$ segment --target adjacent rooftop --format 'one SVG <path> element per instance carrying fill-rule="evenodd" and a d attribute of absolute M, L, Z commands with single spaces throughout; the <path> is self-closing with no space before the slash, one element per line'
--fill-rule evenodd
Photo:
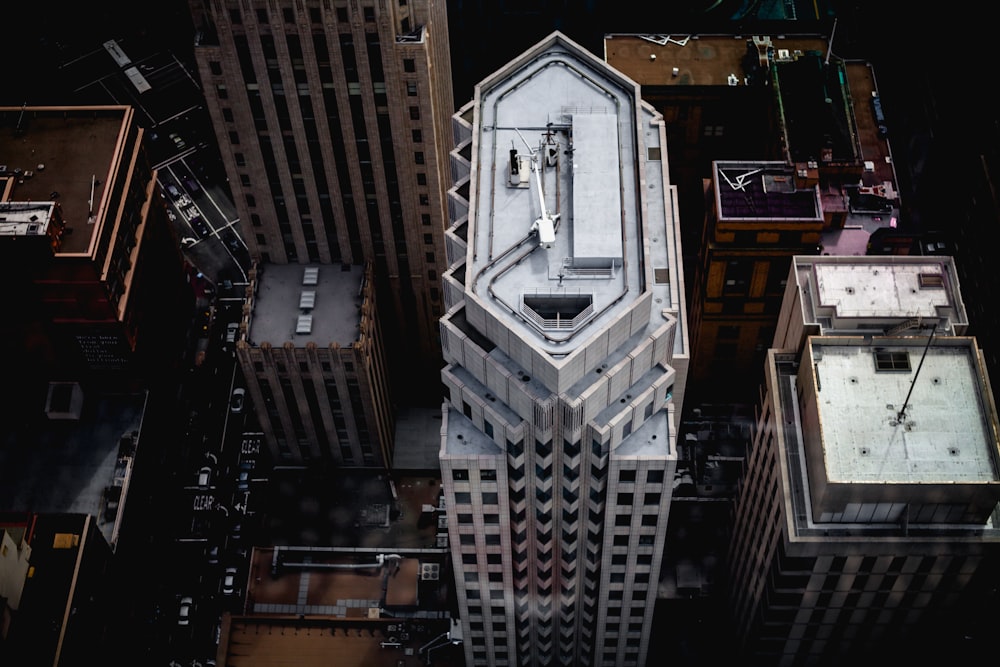
<path fill-rule="evenodd" d="M 8 200 L 22 202 L 56 202 L 61 208 L 66 227 L 62 236 L 60 254 L 89 253 L 95 240 L 96 222 L 111 192 L 105 188 L 117 166 L 116 154 L 126 128 L 126 107 L 52 107 L 38 108 L 0 107 L 0 196 L 2 196 L 4 177 L 12 187 Z"/>
<path fill-rule="evenodd" d="M 300 348 L 310 341 L 323 346 L 335 343 L 347 347 L 358 339 L 364 276 L 364 266 L 328 265 L 266 264 L 258 274 L 253 307 L 248 334 L 251 346 L 267 342 L 275 346 L 290 342 Z"/>

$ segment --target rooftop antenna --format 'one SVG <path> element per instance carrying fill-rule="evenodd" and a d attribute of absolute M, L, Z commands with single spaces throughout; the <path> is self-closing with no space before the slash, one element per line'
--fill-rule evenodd
<path fill-rule="evenodd" d="M 828 46 L 824 64 L 829 64 L 830 57 L 832 52 L 832 45 L 837 23 L 837 19 L 835 16 L 831 32 L 830 38 L 828 41 Z"/>
<path fill-rule="evenodd" d="M 540 205 L 541 215 L 534 222 L 531 229 L 538 232 L 540 244 L 549 249 L 555 240 L 554 224 L 561 214 L 552 215 L 547 212 L 541 180 L 541 167 L 537 153 L 528 143 L 519 130 L 514 128 L 526 146 L 531 157 L 531 168 L 535 175 L 536 187 Z"/>
<path fill-rule="evenodd" d="M 897 414 L 896 422 L 902 424 L 914 386 L 923 364 L 927 353 L 934 335 L 934 325 L 926 325 L 931 329 L 919 363 L 917 368 L 914 374 L 906 397 L 902 406 Z"/>

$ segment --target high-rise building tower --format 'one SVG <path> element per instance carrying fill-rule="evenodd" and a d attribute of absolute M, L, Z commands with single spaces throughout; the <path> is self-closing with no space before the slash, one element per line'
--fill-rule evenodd
<path fill-rule="evenodd" d="M 840 665 L 871 658 L 964 609 L 975 609 L 997 585 L 1000 550 L 1000 461 L 997 414 L 977 339 L 964 335 L 968 323 L 951 257 L 802 256 L 794 258 L 774 342 L 765 367 L 766 388 L 735 512 L 730 567 L 734 619 L 740 645 L 760 665 Z"/>
<path fill-rule="evenodd" d="M 446 235 L 451 266 L 444 277 L 447 314 L 440 323 L 445 366 L 441 461 L 444 496 L 467 662 L 471 665 L 640 665 L 645 664 L 677 456 L 674 419 L 683 402 L 688 350 L 676 193 L 670 182 L 662 116 L 641 100 L 638 85 L 556 31 L 477 85 L 474 99 L 456 113 L 455 186 L 451 191 L 454 220 Z"/>
<path fill-rule="evenodd" d="M 441 365 L 437 322 L 442 312 L 439 277 L 445 267 L 443 235 L 447 216 L 446 191 L 452 180 L 447 155 L 454 145 L 450 119 L 454 110 L 445 0 L 333 2 L 274 0 L 189 0 L 198 42 L 194 50 L 206 101 L 251 255 L 261 263 L 361 264 L 372 260 L 382 304 L 394 320 L 384 328 L 402 348 L 398 356 L 435 381 Z"/>

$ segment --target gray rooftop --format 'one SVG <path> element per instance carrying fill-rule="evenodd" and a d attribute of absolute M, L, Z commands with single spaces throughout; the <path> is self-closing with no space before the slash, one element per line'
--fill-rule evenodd
<path fill-rule="evenodd" d="M 324 346 L 336 343 L 346 347 L 357 340 L 364 273 L 363 266 L 275 264 L 266 264 L 260 273 L 248 333 L 250 345 L 259 345 L 265 341 L 278 346 L 290 341 L 297 347 L 304 347 L 309 341 Z"/>
<path fill-rule="evenodd" d="M 646 160 L 646 150 L 660 151 L 658 132 L 646 132 L 655 112 L 639 105 L 636 85 L 582 49 L 577 50 L 563 39 L 553 39 L 511 62 L 477 87 L 478 143 L 470 233 L 469 291 L 516 333 L 551 353 L 565 353 L 617 317 L 649 286 L 645 284 L 641 218 L 645 202 L 664 199 L 664 178 L 650 179 L 639 168 Z"/>

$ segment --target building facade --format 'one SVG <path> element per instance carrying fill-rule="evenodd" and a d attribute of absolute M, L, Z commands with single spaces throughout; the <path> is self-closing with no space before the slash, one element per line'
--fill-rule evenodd
<path fill-rule="evenodd" d="M 23 376 L 26 388 L 34 381 L 46 383 L 52 379 L 104 382 L 156 377 L 170 357 L 162 351 L 181 342 L 192 302 L 182 257 L 143 144 L 145 134 L 131 107 L 32 107 L 0 108 L 0 153 L 5 163 L 0 166 L 0 250 L 5 310 L 0 332 L 24 353 L 8 356 L 8 377 Z"/>
<path fill-rule="evenodd" d="M 688 350 L 676 193 L 670 182 L 662 117 L 641 99 L 637 85 L 557 31 L 479 83 L 473 99 L 454 116 L 457 143 L 452 155 L 457 179 L 451 191 L 453 222 L 446 235 L 450 268 L 443 278 L 448 313 L 441 321 L 445 392 L 440 459 L 448 528 L 467 665 L 643 665 L 646 658 L 677 458 L 675 416 L 683 402 Z"/>
<path fill-rule="evenodd" d="M 836 665 L 897 654 L 904 642 L 966 608 L 973 609 L 996 584 L 1000 537 L 1000 462 L 996 410 L 981 353 L 974 338 L 964 335 L 968 323 L 951 257 L 816 257 L 795 257 L 773 345 L 765 367 L 766 386 L 736 507 L 729 563 L 733 612 L 739 645 L 756 665 Z"/>
<path fill-rule="evenodd" d="M 321 266 L 287 264 L 252 267 L 243 316 L 236 335 L 235 348 L 247 388 L 272 459 L 278 465 L 315 463 L 341 466 L 388 467 L 392 461 L 394 418 L 382 334 L 376 307 L 373 266 Z"/>
<path fill-rule="evenodd" d="M 194 50 L 208 108 L 251 256 L 263 263 L 374 264 L 377 286 L 393 325 L 387 327 L 401 367 L 398 377 L 405 378 L 416 371 L 434 382 L 441 365 L 437 321 L 443 311 L 439 281 L 445 265 L 443 236 L 447 218 L 446 191 L 452 180 L 447 156 L 454 143 L 449 119 L 454 112 L 445 0 L 417 0 L 408 2 L 242 1 L 189 1 L 198 41 Z"/>
<path fill-rule="evenodd" d="M 691 294 L 692 352 L 691 380 L 712 396 L 731 399 L 750 395 L 760 380 L 760 368 L 774 332 L 774 323 L 781 301 L 792 256 L 817 250 L 823 228 L 822 209 L 817 182 L 798 178 L 794 169 L 782 162 L 718 162 L 713 163 L 699 264 Z M 712 381 L 724 376 L 731 378 L 723 387 Z"/>

